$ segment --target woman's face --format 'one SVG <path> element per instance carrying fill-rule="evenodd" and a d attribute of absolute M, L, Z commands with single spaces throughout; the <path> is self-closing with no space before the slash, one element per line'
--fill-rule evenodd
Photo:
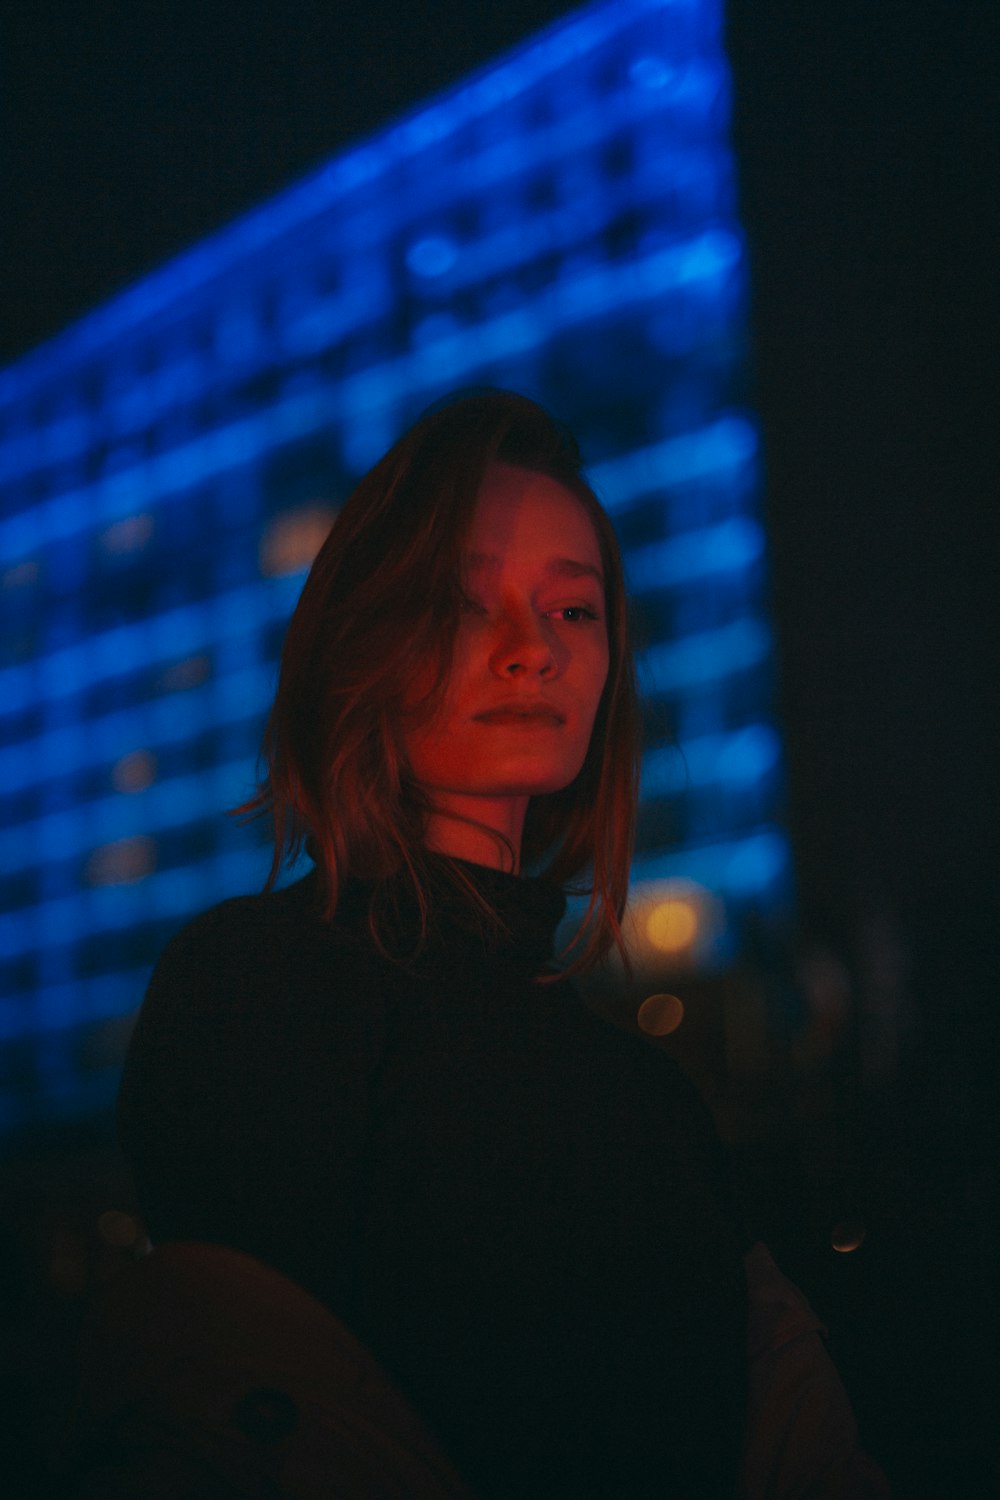
<path fill-rule="evenodd" d="M 554 479 L 499 463 L 488 471 L 477 502 L 464 557 L 463 583 L 468 602 L 455 645 L 452 669 L 441 708 L 431 722 L 404 735 L 411 768 L 440 813 L 457 813 L 505 833 L 518 849 L 528 798 L 567 787 L 582 767 L 608 671 L 609 658 L 601 552 L 595 530 L 579 499 Z M 476 859 L 456 822 L 437 819 L 433 846 Z"/>

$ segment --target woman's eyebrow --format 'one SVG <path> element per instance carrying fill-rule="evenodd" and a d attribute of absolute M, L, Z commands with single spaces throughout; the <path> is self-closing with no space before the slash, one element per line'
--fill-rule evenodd
<path fill-rule="evenodd" d="M 601 569 L 595 565 L 564 557 L 553 557 L 548 560 L 544 569 L 545 573 L 552 577 L 573 579 L 585 576 L 594 576 L 603 588 L 605 580 Z M 497 554 L 478 552 L 468 554 L 466 561 L 470 571 L 479 571 L 500 565 L 501 559 Z"/>

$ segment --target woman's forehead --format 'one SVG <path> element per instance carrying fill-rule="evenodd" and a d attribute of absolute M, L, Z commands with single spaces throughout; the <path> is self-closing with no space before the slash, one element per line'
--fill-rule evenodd
<path fill-rule="evenodd" d="M 577 563 L 581 571 L 597 570 L 601 574 L 601 549 L 595 527 L 579 497 L 553 477 L 497 463 L 488 470 L 480 490 L 466 542 L 466 563 L 477 568 L 495 568 L 512 558 L 559 557 L 564 563 Z"/>

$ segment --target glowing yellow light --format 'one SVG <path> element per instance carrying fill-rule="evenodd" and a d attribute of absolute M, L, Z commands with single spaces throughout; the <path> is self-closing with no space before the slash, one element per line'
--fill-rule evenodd
<path fill-rule="evenodd" d="M 112 782 L 116 790 L 125 793 L 134 793 L 142 790 L 152 784 L 156 777 L 157 763 L 155 755 L 147 750 L 137 750 L 124 756 L 116 762 L 112 770 Z"/>
<path fill-rule="evenodd" d="M 699 926 L 699 913 L 692 901 L 685 899 L 667 899 L 657 903 L 647 915 L 645 923 L 645 934 L 651 945 L 661 952 L 678 953 L 689 947 L 696 937 Z"/>
<path fill-rule="evenodd" d="M 684 1016 L 684 1007 L 682 1001 L 675 995 L 664 993 L 657 993 L 646 998 L 639 1008 L 637 1019 L 640 1029 L 648 1035 L 659 1036 L 667 1035 L 679 1028 Z"/>
<path fill-rule="evenodd" d="M 143 879 L 154 870 L 156 862 L 156 841 L 145 834 L 110 842 L 94 850 L 87 862 L 84 875 L 87 883 L 97 886 L 134 883 Z"/>
<path fill-rule="evenodd" d="M 276 518 L 262 535 L 259 551 L 260 572 L 266 576 L 278 576 L 308 569 L 329 534 L 336 512 L 327 504 L 317 503 L 298 508 Z"/>
<path fill-rule="evenodd" d="M 866 1230 L 858 1221 L 844 1220 L 835 1225 L 831 1235 L 831 1245 L 835 1251 L 845 1254 L 850 1253 L 860 1247 L 866 1236 Z"/>

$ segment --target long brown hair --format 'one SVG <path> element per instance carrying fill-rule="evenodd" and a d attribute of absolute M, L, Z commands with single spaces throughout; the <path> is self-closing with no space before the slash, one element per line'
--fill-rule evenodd
<path fill-rule="evenodd" d="M 511 391 L 487 390 L 454 397 L 427 412 L 362 479 L 339 513 L 309 573 L 286 634 L 276 695 L 265 732 L 261 755 L 266 769 L 256 796 L 233 812 L 273 817 L 274 853 L 266 890 L 306 847 L 319 868 L 327 919 L 333 916 L 348 876 L 380 883 L 406 871 L 418 899 L 423 934 L 432 906 L 424 834 L 431 802 L 410 774 L 401 734 L 406 689 L 434 663 L 437 670 L 420 712 L 432 716 L 446 688 L 462 605 L 461 554 L 485 472 L 496 461 L 552 477 L 579 498 L 595 528 L 604 566 L 610 667 L 584 764 L 571 784 L 558 792 L 531 797 L 523 830 L 521 860 L 565 887 L 587 873 L 572 893 L 590 898 L 573 945 L 580 950 L 568 973 L 592 967 L 615 944 L 626 957 L 620 924 L 627 896 L 637 800 L 640 733 L 621 559 L 612 525 L 581 471 L 581 454 L 571 434 L 536 403 Z M 453 863 L 451 881 L 486 918 L 499 922 L 497 913 Z M 384 950 L 376 901 L 369 917 L 373 937 Z"/>

